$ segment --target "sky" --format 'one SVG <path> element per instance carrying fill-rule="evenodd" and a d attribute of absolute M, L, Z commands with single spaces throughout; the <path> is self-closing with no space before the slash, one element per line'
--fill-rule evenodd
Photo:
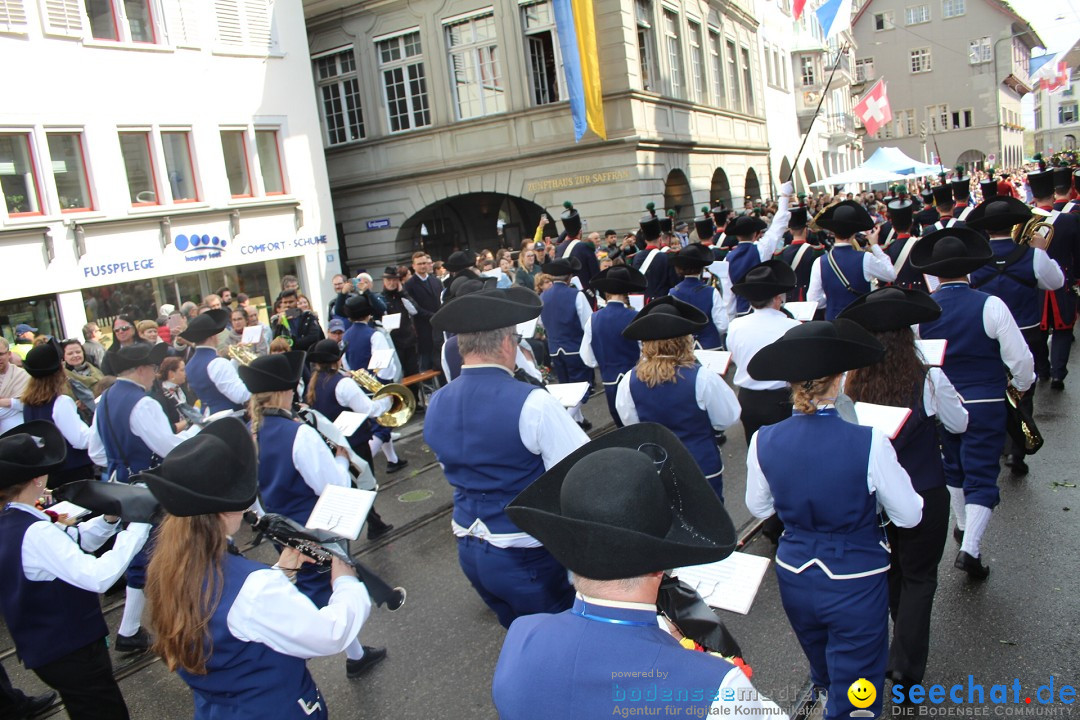
<path fill-rule="evenodd" d="M 1044 0 L 1011 0 L 1010 4 L 1019 15 L 1029 21 L 1045 44 L 1048 52 L 1052 54 L 1066 50 L 1080 38 L 1080 0 L 1055 0 L 1051 2 Z M 1024 96 L 1021 102 L 1022 123 L 1029 129 L 1034 127 L 1034 92 Z"/>

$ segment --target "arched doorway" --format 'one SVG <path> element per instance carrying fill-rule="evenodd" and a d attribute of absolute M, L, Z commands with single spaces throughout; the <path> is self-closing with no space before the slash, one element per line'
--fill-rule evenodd
<path fill-rule="evenodd" d="M 957 160 L 957 164 L 963 165 L 968 169 L 982 169 L 986 159 L 986 155 L 982 151 L 974 149 L 969 149 L 960 154 Z"/>
<path fill-rule="evenodd" d="M 392 256 L 373 259 L 372 265 L 377 266 L 379 262 L 394 262 L 402 260 L 415 250 L 424 249 L 436 260 L 446 260 L 452 252 L 461 249 L 469 249 L 475 251 L 505 247 L 515 250 L 520 248 L 522 240 L 532 236 L 544 211 L 557 222 L 562 208 L 548 210 L 528 200 L 510 195 L 484 192 L 465 194 L 441 200 L 426 207 L 409 218 L 398 231 Z M 562 228 L 557 228 L 556 223 L 549 223 L 555 234 Z"/>
<path fill-rule="evenodd" d="M 1073 134 L 1066 134 L 1063 139 L 1063 150 L 1071 151 L 1075 151 L 1077 147 L 1076 138 Z"/>
<path fill-rule="evenodd" d="M 755 200 L 761 196 L 759 180 L 755 169 L 751 167 L 747 171 L 744 189 L 744 200 Z"/>
<path fill-rule="evenodd" d="M 690 221 L 695 214 L 691 189 L 688 180 L 683 172 L 677 168 L 669 173 L 665 182 L 664 197 L 664 210 L 675 210 L 677 219 Z"/>
<path fill-rule="evenodd" d="M 807 159 L 804 165 L 804 173 L 808 189 L 812 187 L 813 183 L 817 182 L 816 174 L 811 161 Z"/>
<path fill-rule="evenodd" d="M 712 178 L 710 192 L 710 202 L 712 207 L 721 206 L 725 208 L 732 208 L 732 202 L 731 191 L 729 181 L 725 172 L 722 168 L 717 167 L 714 172 Z"/>
<path fill-rule="evenodd" d="M 791 164 L 785 156 L 781 162 L 779 171 L 778 182 L 776 186 L 777 190 L 777 194 L 779 194 L 779 187 L 792 175 Z M 797 178 L 791 178 L 797 185 L 799 184 Z"/>

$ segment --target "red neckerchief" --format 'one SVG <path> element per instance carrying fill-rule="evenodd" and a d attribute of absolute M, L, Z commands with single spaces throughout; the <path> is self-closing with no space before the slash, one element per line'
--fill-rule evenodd
<path fill-rule="evenodd" d="M 1048 205 L 1038 205 L 1037 208 L 1043 210 L 1050 212 L 1054 211 L 1053 205 L 1052 203 Z"/>
<path fill-rule="evenodd" d="M 908 239 L 911 237 L 910 233 L 899 233 L 898 231 L 896 238 L 897 240 Z"/>
<path fill-rule="evenodd" d="M 648 243 L 645 248 L 645 251 L 658 250 L 659 248 L 660 247 L 654 244 Z"/>

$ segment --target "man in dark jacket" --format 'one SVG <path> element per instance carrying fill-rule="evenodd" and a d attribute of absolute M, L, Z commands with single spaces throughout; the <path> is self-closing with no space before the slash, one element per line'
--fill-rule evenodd
<path fill-rule="evenodd" d="M 413 319 L 418 312 L 416 302 L 403 290 L 396 266 L 389 266 L 384 269 L 382 298 L 387 308 L 383 318 L 384 328 L 389 316 L 399 315 L 399 327 L 390 330 L 390 335 L 400 362 L 405 377 L 419 373 L 417 342 L 417 337 Z"/>
<path fill-rule="evenodd" d="M 276 316 L 271 323 L 273 338 L 284 336 L 290 339 L 293 350 L 308 351 L 315 343 L 325 337 L 318 321 L 310 311 L 302 311 L 297 308 L 297 290 L 285 290 L 279 295 L 280 307 L 280 314 Z"/>
<path fill-rule="evenodd" d="M 430 319 L 440 307 L 443 288 L 442 284 L 432 273 L 432 259 L 426 252 L 417 252 L 412 255 L 413 276 L 405 282 L 404 289 L 416 304 L 417 313 L 414 319 L 417 337 L 417 346 L 419 357 L 419 371 L 434 369 L 441 350 L 441 335 L 437 338 L 431 327 Z"/>

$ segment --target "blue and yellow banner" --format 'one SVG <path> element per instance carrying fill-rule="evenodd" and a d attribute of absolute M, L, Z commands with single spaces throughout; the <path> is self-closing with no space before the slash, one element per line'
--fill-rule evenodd
<path fill-rule="evenodd" d="M 562 53 L 566 86 L 570 102 L 576 141 L 580 141 L 588 128 L 605 140 L 606 136 L 593 5 L 593 0 L 554 0 L 554 8 L 557 30 Z"/>

